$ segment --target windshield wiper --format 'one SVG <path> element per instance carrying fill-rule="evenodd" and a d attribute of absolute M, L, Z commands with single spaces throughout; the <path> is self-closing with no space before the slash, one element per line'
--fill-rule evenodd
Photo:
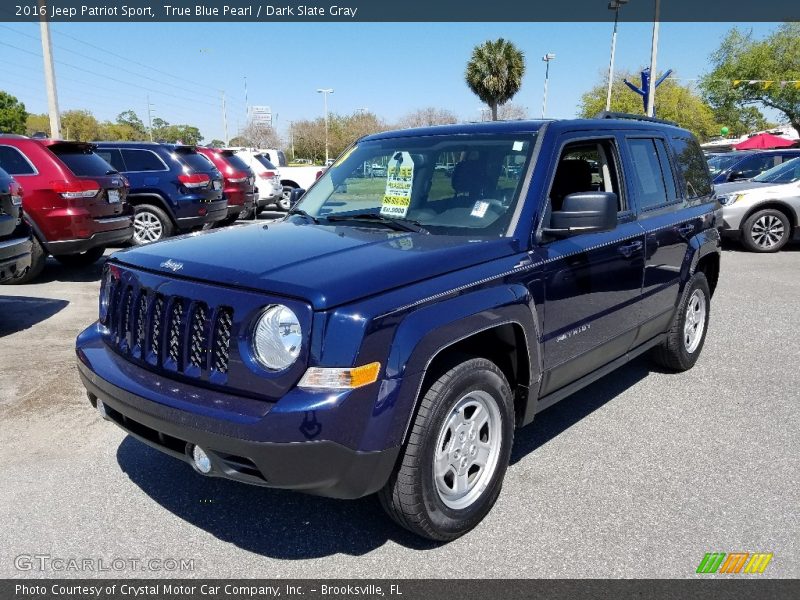
<path fill-rule="evenodd" d="M 358 214 L 340 215 L 330 215 L 325 218 L 329 221 L 365 221 L 381 223 L 395 230 L 428 234 L 431 233 L 417 221 L 409 219 L 397 217 L 389 217 L 376 213 L 356 213 Z"/>
<path fill-rule="evenodd" d="M 304 210 L 298 208 L 294 208 L 287 212 L 287 215 L 298 215 L 306 218 L 310 220 L 315 224 L 319 224 L 319 219 L 311 215 Z"/>

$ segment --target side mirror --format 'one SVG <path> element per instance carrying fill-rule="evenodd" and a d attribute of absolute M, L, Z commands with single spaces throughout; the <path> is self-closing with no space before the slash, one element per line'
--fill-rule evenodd
<path fill-rule="evenodd" d="M 295 188 L 290 192 L 289 201 L 291 207 L 294 207 L 304 194 L 305 194 L 306 190 L 302 188 Z"/>
<path fill-rule="evenodd" d="M 566 237 L 579 234 L 600 232 L 613 230 L 617 224 L 617 194 L 610 192 L 596 192 L 592 191 L 569 194 L 564 198 L 561 210 L 551 212 L 550 228 L 542 229 L 544 233 L 558 237 Z"/>

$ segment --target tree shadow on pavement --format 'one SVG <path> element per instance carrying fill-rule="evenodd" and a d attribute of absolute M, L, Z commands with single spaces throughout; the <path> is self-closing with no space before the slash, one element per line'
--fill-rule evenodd
<path fill-rule="evenodd" d="M 338 554 L 359 556 L 374 550 L 390 540 L 407 547 L 422 550 L 434 548 L 439 544 L 423 540 L 395 525 L 382 510 L 375 496 L 354 500 L 337 500 L 307 495 L 302 493 L 258 487 L 218 478 L 205 477 L 198 474 L 187 464 L 159 452 L 129 436 L 121 443 L 117 452 L 118 463 L 133 483 L 159 504 L 185 521 L 210 533 L 219 539 L 251 552 L 270 557 L 291 560 L 316 558 Z"/>
<path fill-rule="evenodd" d="M 536 416 L 532 424 L 517 431 L 511 457 L 511 465 L 515 464 L 532 452 L 569 428 L 646 377 L 650 372 L 660 372 L 646 356 L 641 356 L 627 364 L 561 401 Z"/>
<path fill-rule="evenodd" d="M 0 337 L 25 330 L 40 322 L 47 320 L 67 306 L 70 302 L 60 299 L 54 299 L 18 296 L 6 296 L 0 295 Z"/>

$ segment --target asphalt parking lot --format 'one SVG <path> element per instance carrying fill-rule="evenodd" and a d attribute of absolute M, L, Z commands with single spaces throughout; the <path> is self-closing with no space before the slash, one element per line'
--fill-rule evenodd
<path fill-rule="evenodd" d="M 423 542 L 386 520 L 374 497 L 348 503 L 200 477 L 189 466 L 146 447 L 99 418 L 86 399 L 75 368 L 73 345 L 76 334 L 95 319 L 101 266 L 66 271 L 51 259 L 38 284 L 0 287 L 0 519 L 0 576 L 88 576 L 93 573 L 19 571 L 14 560 L 20 554 L 44 554 L 65 558 L 194 558 L 194 571 L 180 574 L 201 577 L 447 577 L 470 578 L 557 577 L 692 577 L 705 552 L 773 552 L 765 577 L 800 577 L 800 419 L 797 405 L 800 387 L 800 244 L 775 255 L 755 255 L 730 247 L 724 253 L 722 278 L 713 301 L 709 337 L 697 366 L 680 376 L 657 371 L 644 357 L 539 415 L 531 426 L 518 432 L 511 465 L 498 504 L 477 530 L 445 546 Z M 172 572 L 143 573 L 129 568 L 113 576 L 174 576 Z"/>

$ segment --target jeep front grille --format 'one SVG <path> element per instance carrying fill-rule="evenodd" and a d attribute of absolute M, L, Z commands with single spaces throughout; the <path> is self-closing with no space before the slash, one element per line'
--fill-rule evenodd
<path fill-rule="evenodd" d="M 227 375 L 228 371 L 233 322 L 233 309 L 223 306 L 211 307 L 206 303 L 179 296 L 166 296 L 147 289 L 125 284 L 112 279 L 108 314 L 105 321 L 109 329 L 108 338 L 112 344 L 120 353 L 142 361 L 152 367 L 192 377 L 206 377 L 214 373 Z"/>

